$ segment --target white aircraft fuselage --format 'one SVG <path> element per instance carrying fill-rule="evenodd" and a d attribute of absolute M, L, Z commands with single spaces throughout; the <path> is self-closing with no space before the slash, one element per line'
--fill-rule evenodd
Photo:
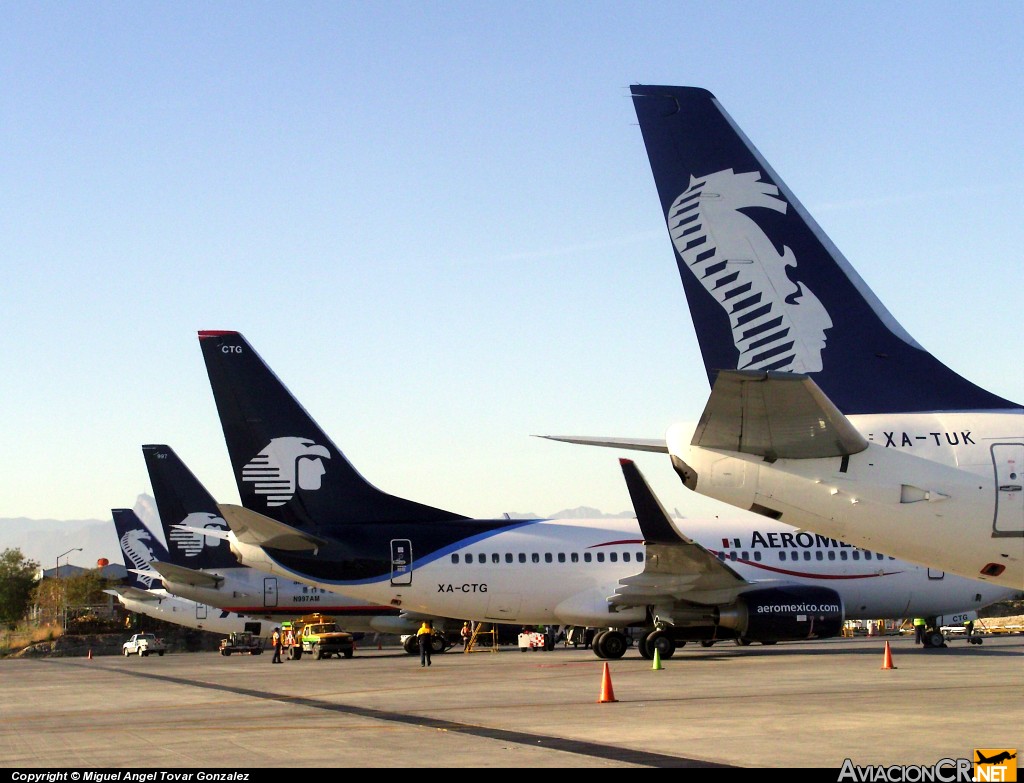
<path fill-rule="evenodd" d="M 624 627 L 645 622 L 646 606 L 617 609 L 608 602 L 621 581 L 642 571 L 645 546 L 636 519 L 604 519 L 596 521 L 570 520 L 540 520 L 512 525 L 507 529 L 419 562 L 415 540 L 410 543 L 408 566 L 393 570 L 389 578 L 340 583 L 317 581 L 290 568 L 258 546 L 231 539 L 232 551 L 247 565 L 294 580 L 422 614 L 465 618 L 483 622 Z M 759 588 L 786 585 L 817 586 L 837 591 L 847 619 L 874 619 L 940 615 L 973 610 L 1013 595 L 1016 591 L 938 572 L 768 520 L 751 525 L 687 519 L 675 522 L 681 532 L 698 542 Z M 686 601 L 707 609 L 690 620 L 705 624 L 717 605 L 733 603 L 733 597 L 718 591 L 685 590 Z"/>
<path fill-rule="evenodd" d="M 1021 486 L 1024 467 L 1024 417 L 1018 413 L 960 413 L 885 415 L 852 415 L 847 418 L 869 443 L 867 449 L 844 458 L 783 459 L 770 462 L 758 456 L 692 446 L 693 428 L 675 424 L 666 435 L 669 453 L 683 462 L 697 478 L 685 483 L 696 491 L 738 507 L 778 513 L 784 521 L 868 548 L 883 545 L 898 549 L 906 559 L 1016 590 L 1024 590 L 1024 493 Z"/>

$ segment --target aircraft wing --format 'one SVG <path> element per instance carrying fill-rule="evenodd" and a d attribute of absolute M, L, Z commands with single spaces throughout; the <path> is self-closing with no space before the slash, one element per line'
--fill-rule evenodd
<path fill-rule="evenodd" d="M 150 562 L 150 566 L 158 572 L 160 576 L 172 583 L 185 584 L 197 587 L 215 588 L 220 586 L 224 581 L 224 577 L 202 571 L 155 560 Z"/>
<path fill-rule="evenodd" d="M 710 396 L 690 444 L 702 448 L 727 450 L 760 456 L 770 461 L 777 459 L 812 459 L 851 455 L 867 449 L 868 443 L 808 375 L 793 373 L 756 371 L 723 370 L 718 373 Z"/>
<path fill-rule="evenodd" d="M 327 544 L 327 540 L 292 527 L 240 506 L 231 504 L 218 504 L 217 507 L 221 515 L 239 541 L 261 547 L 292 551 L 305 551 L 316 550 Z"/>
<path fill-rule="evenodd" d="M 669 453 L 665 439 L 637 439 L 585 436 L 540 435 L 534 436 L 552 440 L 585 445 L 600 446 L 630 450 L 664 453 Z"/>
<path fill-rule="evenodd" d="M 679 532 L 632 460 L 619 459 L 644 540 L 646 551 L 644 570 L 638 574 L 619 580 L 619 587 L 609 600 L 614 605 L 624 607 L 673 602 L 708 604 L 728 603 L 752 584 L 698 543 Z"/>

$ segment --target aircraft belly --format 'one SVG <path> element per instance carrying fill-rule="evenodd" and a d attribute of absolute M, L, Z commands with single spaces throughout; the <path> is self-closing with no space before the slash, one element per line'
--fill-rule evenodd
<path fill-rule="evenodd" d="M 523 596 L 513 593 L 506 593 L 502 595 L 491 596 L 487 602 L 486 619 L 498 622 L 514 622 L 518 620 Z"/>

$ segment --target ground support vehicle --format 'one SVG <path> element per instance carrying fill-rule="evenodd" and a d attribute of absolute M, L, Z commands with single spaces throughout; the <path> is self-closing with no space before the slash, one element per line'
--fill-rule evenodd
<path fill-rule="evenodd" d="M 159 639 L 154 633 L 138 633 L 133 635 L 130 639 L 123 644 L 122 651 L 124 656 L 128 656 L 134 654 L 144 657 L 154 653 L 162 657 L 166 650 L 166 646 L 162 639 Z"/>
<path fill-rule="evenodd" d="M 301 652 L 312 655 L 317 660 L 334 656 L 349 658 L 353 656 L 355 648 L 355 641 L 352 634 L 340 630 L 331 617 L 317 616 L 315 620 L 303 624 L 301 631 Z"/>
<path fill-rule="evenodd" d="M 448 638 L 443 632 L 435 630 L 431 637 L 431 654 L 441 654 L 455 646 L 456 642 Z M 402 635 L 400 638 L 403 648 L 408 654 L 419 655 L 418 639 L 416 634 Z"/>
<path fill-rule="evenodd" d="M 301 659 L 303 650 L 301 643 L 301 629 L 305 623 L 304 619 L 293 623 L 289 621 L 282 622 L 280 629 L 282 644 L 282 654 L 290 660 L 297 660 Z M 317 615 L 315 617 L 319 618 L 321 616 Z"/>
<path fill-rule="evenodd" d="M 254 636 L 251 632 L 241 631 L 243 632 L 233 632 L 228 637 L 221 640 L 219 650 L 222 655 L 227 656 L 234 654 L 242 654 L 257 655 L 262 654 L 263 650 L 261 642 L 259 638 Z"/>
<path fill-rule="evenodd" d="M 540 632 L 524 632 L 519 634 L 518 639 L 518 645 L 522 653 L 528 650 L 542 650 L 546 649 L 546 645 L 545 634 Z"/>

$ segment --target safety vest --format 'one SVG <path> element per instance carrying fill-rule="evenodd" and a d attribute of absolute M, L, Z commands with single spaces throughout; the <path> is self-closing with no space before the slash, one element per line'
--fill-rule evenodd
<path fill-rule="evenodd" d="M 281 638 L 279 633 L 275 631 L 272 638 L 273 638 L 273 645 L 276 646 L 280 643 L 280 638 Z"/>
<path fill-rule="evenodd" d="M 914 618 L 913 623 L 916 626 L 922 626 L 926 625 L 925 619 L 921 618 Z"/>

